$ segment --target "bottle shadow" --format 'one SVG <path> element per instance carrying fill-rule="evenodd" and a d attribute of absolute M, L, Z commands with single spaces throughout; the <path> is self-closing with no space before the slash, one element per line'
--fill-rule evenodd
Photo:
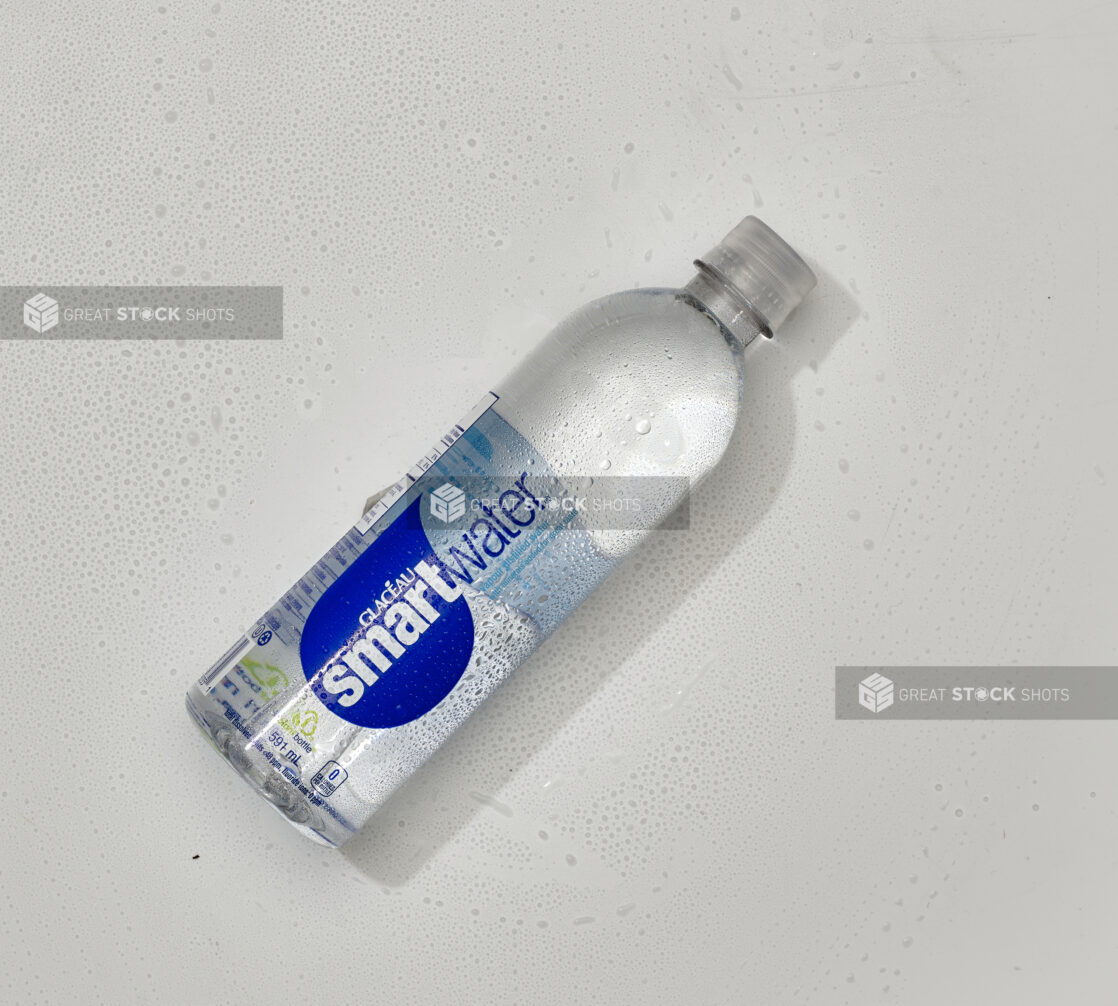
<path fill-rule="evenodd" d="M 412 777 L 386 801 L 360 833 L 343 846 L 342 855 L 372 881 L 391 888 L 404 885 L 487 805 L 507 815 L 515 812 L 493 797 L 514 773 L 550 742 L 566 722 L 596 693 L 625 658 L 639 650 L 682 601 L 718 567 L 772 507 L 787 476 L 793 455 L 797 426 L 791 381 L 805 366 L 814 370 L 861 312 L 852 295 L 828 273 L 811 262 L 819 284 L 772 341 L 759 339 L 747 350 L 742 417 L 719 465 L 691 497 L 691 529 L 653 533 L 612 575 L 608 582 L 558 628 L 544 646 L 519 667 Z"/>

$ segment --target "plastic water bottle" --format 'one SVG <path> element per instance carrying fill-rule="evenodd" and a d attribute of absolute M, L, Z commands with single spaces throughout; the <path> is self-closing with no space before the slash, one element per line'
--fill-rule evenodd
<path fill-rule="evenodd" d="M 696 265 L 698 272 L 683 288 L 627 290 L 595 301 L 572 313 L 352 527 L 187 693 L 187 709 L 221 755 L 298 830 L 331 847 L 345 842 L 512 670 L 522 663 L 652 529 L 678 518 L 687 493 L 713 469 L 730 440 L 741 406 L 743 350 L 758 334 L 770 337 L 816 282 L 801 257 L 760 220 L 749 216 Z"/>

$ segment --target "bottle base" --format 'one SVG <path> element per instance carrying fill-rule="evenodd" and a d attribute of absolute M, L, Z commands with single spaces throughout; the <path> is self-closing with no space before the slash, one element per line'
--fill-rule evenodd
<path fill-rule="evenodd" d="M 352 827 L 328 813 L 323 803 L 307 797 L 281 772 L 268 762 L 261 751 L 252 747 L 251 737 L 246 748 L 242 735 L 235 725 L 214 709 L 206 707 L 202 692 L 195 696 L 196 688 L 192 688 L 186 695 L 186 706 L 192 720 L 221 757 L 242 779 L 296 830 L 319 845 L 336 849 L 355 833 Z"/>

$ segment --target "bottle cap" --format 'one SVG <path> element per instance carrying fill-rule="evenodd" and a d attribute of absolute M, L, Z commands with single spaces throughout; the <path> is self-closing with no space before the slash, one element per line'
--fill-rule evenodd
<path fill-rule="evenodd" d="M 799 255 L 778 235 L 757 217 L 748 216 L 735 226 L 719 244 L 706 255 L 696 261 L 695 265 L 721 282 L 736 296 L 740 297 L 767 327 L 769 335 L 781 326 L 793 310 L 816 285 L 816 277 Z"/>

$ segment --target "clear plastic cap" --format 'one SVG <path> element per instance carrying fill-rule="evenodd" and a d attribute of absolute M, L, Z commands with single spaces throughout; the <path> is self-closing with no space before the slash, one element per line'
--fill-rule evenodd
<path fill-rule="evenodd" d="M 771 331 L 777 330 L 816 284 L 816 277 L 800 256 L 778 235 L 757 217 L 749 216 L 736 225 L 718 245 L 695 263 L 700 269 L 711 273 L 747 303 Z"/>

